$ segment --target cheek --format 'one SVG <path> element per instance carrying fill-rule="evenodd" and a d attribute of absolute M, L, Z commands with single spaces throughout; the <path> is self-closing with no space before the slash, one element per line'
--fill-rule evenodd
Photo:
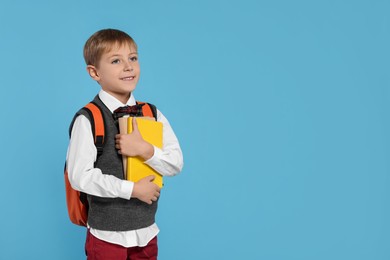
<path fill-rule="evenodd" d="M 139 74 L 140 72 L 140 66 L 137 62 L 137 65 L 134 66 L 134 70 L 138 72 Z"/>

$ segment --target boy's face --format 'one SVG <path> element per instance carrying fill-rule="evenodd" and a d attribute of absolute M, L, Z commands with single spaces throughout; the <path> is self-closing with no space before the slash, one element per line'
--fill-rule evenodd
<path fill-rule="evenodd" d="M 98 66 L 88 65 L 87 69 L 91 77 L 101 85 L 102 89 L 115 97 L 123 103 L 126 103 L 130 96 L 130 94 L 136 87 L 140 74 L 140 67 L 138 61 L 138 55 L 137 50 L 133 47 L 126 44 L 121 46 L 118 45 L 113 47 L 111 51 L 104 53 L 99 61 Z"/>

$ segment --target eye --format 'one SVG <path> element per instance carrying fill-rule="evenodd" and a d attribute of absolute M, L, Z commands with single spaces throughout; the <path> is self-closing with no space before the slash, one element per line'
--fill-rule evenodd
<path fill-rule="evenodd" d="M 112 61 L 111 64 L 119 64 L 120 62 L 120 60 L 118 59 L 116 59 Z"/>
<path fill-rule="evenodd" d="M 130 59 L 130 61 L 135 62 L 139 59 L 138 58 L 137 56 L 132 56 L 128 59 Z"/>

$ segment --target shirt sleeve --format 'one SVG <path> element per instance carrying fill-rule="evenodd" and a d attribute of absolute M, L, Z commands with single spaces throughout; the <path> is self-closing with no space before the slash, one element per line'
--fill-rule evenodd
<path fill-rule="evenodd" d="M 173 176 L 177 174 L 182 170 L 183 164 L 183 157 L 179 142 L 170 124 L 165 116 L 157 109 L 157 121 L 162 122 L 163 124 L 163 145 L 162 150 L 154 145 L 154 155 L 149 159 L 144 162 L 164 176 Z"/>
<path fill-rule="evenodd" d="M 130 199 L 134 184 L 133 182 L 122 180 L 114 176 L 103 174 L 99 168 L 94 168 L 94 163 L 97 156 L 97 150 L 94 143 L 90 121 L 83 115 L 79 115 L 76 119 L 73 126 L 67 154 L 67 165 L 69 182 L 74 189 L 92 195 L 101 197 Z"/>

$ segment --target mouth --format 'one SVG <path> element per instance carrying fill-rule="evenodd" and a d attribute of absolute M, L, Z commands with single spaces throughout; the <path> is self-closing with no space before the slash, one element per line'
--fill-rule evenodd
<path fill-rule="evenodd" d="M 125 81 L 131 81 L 135 79 L 135 76 L 128 76 L 126 77 L 119 78 L 122 80 Z"/>

